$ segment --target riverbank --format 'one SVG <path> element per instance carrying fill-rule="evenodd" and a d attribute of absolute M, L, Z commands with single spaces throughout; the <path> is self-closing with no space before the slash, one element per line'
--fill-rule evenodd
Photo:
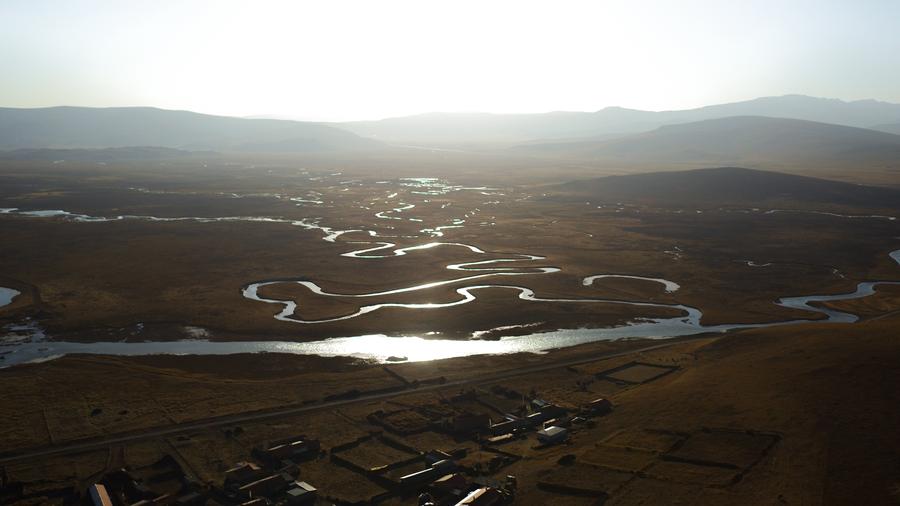
<path fill-rule="evenodd" d="M 384 363 L 410 361 L 415 362 L 481 355 L 528 353 L 542 353 L 598 341 L 613 341 L 623 339 L 658 339 L 759 328 L 790 326 L 815 322 L 812 318 L 761 324 L 733 324 L 706 326 L 701 324 L 702 311 L 682 305 L 665 305 L 634 301 L 601 300 L 539 299 L 526 287 L 503 287 L 498 285 L 493 288 L 513 288 L 520 291 L 520 299 L 548 302 L 594 302 L 613 306 L 666 307 L 680 311 L 684 315 L 668 318 L 646 318 L 610 328 L 587 328 L 527 333 L 528 325 L 516 325 L 523 334 L 491 340 L 478 339 L 470 340 L 425 339 L 418 337 L 394 337 L 374 334 L 301 343 L 270 341 L 208 341 L 204 329 L 185 329 L 197 333 L 192 340 L 117 342 L 69 342 L 45 339 L 39 326 L 33 329 L 34 335 L 15 339 L 5 338 L 2 367 L 55 359 L 71 354 L 88 354 L 133 356 L 166 354 L 173 355 L 223 355 L 272 352 L 329 357 L 347 357 Z M 855 291 L 843 294 L 784 297 L 778 300 L 778 305 L 825 316 L 821 323 L 854 323 L 860 318 L 855 314 L 838 309 L 843 304 L 875 295 L 877 287 L 900 285 L 894 281 L 859 282 Z M 245 297 L 262 302 L 283 304 L 286 308 L 279 314 L 288 319 L 296 307 L 293 303 L 262 298 L 257 295 L 257 285 L 243 290 Z M 653 279 L 673 292 L 679 288 L 676 283 L 662 279 Z M 467 297 L 463 302 L 475 301 L 470 291 L 477 287 L 456 290 Z M 596 279 L 609 275 L 594 275 L 585 278 L 583 285 L 591 285 Z M 406 304 L 407 309 L 423 309 L 435 304 Z M 887 255 L 900 266 L 900 249 Z M 301 281 L 297 282 L 319 288 L 312 283 Z M 384 305 L 366 306 L 376 310 Z M 418 291 L 417 286 L 408 291 Z M 631 276 L 639 280 L 647 279 Z"/>

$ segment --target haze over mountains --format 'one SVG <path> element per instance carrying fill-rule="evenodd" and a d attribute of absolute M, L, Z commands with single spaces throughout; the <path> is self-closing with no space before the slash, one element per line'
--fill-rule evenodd
<path fill-rule="evenodd" d="M 890 124 L 876 125 L 873 129 L 889 133 L 900 135 L 900 123 L 896 123 L 894 124 Z"/>
<path fill-rule="evenodd" d="M 218 152 L 208 151 L 190 151 L 171 148 L 148 146 L 129 146 L 121 147 L 89 149 L 79 148 L 66 149 L 36 148 L 26 148 L 4 151 L 0 149 L 0 160 L 12 160 L 25 161 L 29 160 L 52 161 L 61 160 L 91 162 L 139 161 L 144 160 L 177 159 L 196 157 L 208 158 L 218 156 Z"/>
<path fill-rule="evenodd" d="M 552 199 L 558 198 L 582 200 L 587 199 L 596 204 L 623 202 L 635 204 L 646 203 L 661 206 L 682 206 L 687 210 L 725 206 L 729 207 L 742 206 L 756 207 L 767 204 L 774 206 L 799 203 L 814 203 L 826 206 L 860 206 L 872 208 L 900 209 L 900 189 L 869 186 L 776 172 L 734 167 L 720 167 L 680 171 L 658 172 L 605 177 L 569 182 L 548 188 Z"/>
<path fill-rule="evenodd" d="M 478 113 L 464 114 L 434 113 L 373 121 L 341 123 L 335 125 L 363 136 L 375 138 L 388 142 L 444 144 L 449 143 L 488 143 L 495 142 L 518 143 L 543 139 L 607 138 L 611 136 L 648 131 L 666 125 L 691 122 L 735 116 L 762 116 L 797 119 L 864 128 L 893 128 L 900 124 L 900 105 L 872 100 L 846 102 L 841 100 L 810 97 L 801 95 L 787 95 L 776 97 L 766 97 L 740 102 L 708 106 L 695 109 L 657 112 L 611 107 L 595 112 L 557 112 L 538 114 L 494 114 Z"/>
<path fill-rule="evenodd" d="M 208 115 L 185 111 L 174 111 L 145 107 L 110 108 L 52 107 L 36 109 L 0 108 L 0 149 L 70 148 L 91 149 L 148 146 L 193 150 L 305 152 L 324 150 L 369 149 L 379 143 L 324 124 L 263 119 L 247 119 Z"/>
<path fill-rule="evenodd" d="M 900 155 L 900 135 L 859 128 L 802 120 L 753 116 L 737 116 L 664 126 L 652 131 L 604 141 L 584 141 L 529 144 L 518 148 L 530 152 L 554 153 L 610 160 L 646 163 L 663 163 L 740 164 L 746 162 L 769 162 L 801 164 L 813 163 L 834 164 L 856 163 L 897 165 Z"/>
<path fill-rule="evenodd" d="M 7 150 L 2 159 L 72 159 L 91 160 L 144 159 L 192 156 L 182 151 L 255 152 L 292 153 L 376 150 L 407 145 L 431 147 L 452 146 L 529 156 L 575 159 L 620 164 L 664 164 L 672 167 L 726 165 L 777 167 L 788 165 L 807 167 L 826 165 L 843 167 L 861 165 L 900 169 L 900 105 L 870 100 L 849 102 L 796 95 L 787 95 L 680 111 L 649 112 L 612 107 L 596 112 L 561 112 L 541 114 L 430 114 L 365 122 L 325 123 L 227 117 L 143 107 L 117 108 L 56 107 L 36 109 L 0 108 L 0 150 Z"/>

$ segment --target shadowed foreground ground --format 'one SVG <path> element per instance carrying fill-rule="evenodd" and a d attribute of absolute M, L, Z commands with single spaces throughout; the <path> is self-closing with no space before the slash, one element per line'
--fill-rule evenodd
<path fill-rule="evenodd" d="M 609 395 L 617 408 L 593 427 L 574 430 L 569 444 L 537 450 L 532 436 L 503 445 L 500 450 L 521 458 L 496 473 L 518 476 L 517 504 L 599 504 L 596 496 L 562 492 L 552 486 L 561 481 L 573 486 L 606 492 L 609 504 L 895 504 L 898 499 L 900 447 L 897 385 L 900 381 L 900 343 L 896 338 L 896 315 L 852 325 L 811 325 L 737 333 L 723 337 L 688 340 L 668 348 L 501 380 L 502 387 L 535 394 L 565 405 L 576 405 L 594 396 Z M 432 363 L 400 364 L 388 367 L 291 356 L 91 358 L 74 357 L 1 371 L 3 384 L 22 387 L 2 392 L 4 448 L 29 439 L 24 428 L 34 431 L 24 448 L 52 442 L 137 428 L 134 417 L 152 427 L 219 414 L 311 399 L 352 387 L 366 390 L 398 384 L 394 373 L 408 381 L 444 375 L 448 380 L 575 357 L 626 346 L 600 343 L 539 356 L 478 357 Z M 90 452 L 7 464 L 10 479 L 23 481 L 38 498 L 42 489 L 93 480 L 121 454 L 122 464 L 139 469 L 172 451 L 203 483 L 220 484 L 225 466 L 248 457 L 253 446 L 299 432 L 319 438 L 326 449 L 382 429 L 366 417 L 374 412 L 438 405 L 456 390 L 402 394 L 387 400 L 361 402 L 300 416 L 243 425 L 240 437 L 218 428 Z M 384 491 L 365 478 L 325 460 L 300 463 L 300 475 L 336 499 L 355 500 Z M 595 374 L 634 360 L 679 368 L 657 379 L 623 386 L 596 379 Z M 467 448 L 471 459 L 478 459 L 478 444 L 432 432 L 392 437 L 417 448 Z M 42 409 L 27 416 L 16 409 L 24 397 L 45 399 Z M 378 460 L 382 447 L 361 447 L 356 458 Z M 104 385 L 103 377 L 120 377 L 127 389 Z M 879 307 L 898 302 L 891 293 L 872 304 Z M 557 461 L 567 453 L 575 456 L 574 464 L 563 466 Z M 476 386 L 488 399 L 494 382 Z M 387 504 L 410 504 L 410 498 L 396 497 Z M 595 377 L 585 390 L 576 383 Z M 716 462 L 713 466 L 695 465 L 696 460 Z M 102 413 L 91 416 L 91 409 L 102 406 Z M 73 366 L 81 373 L 76 379 L 71 376 Z"/>

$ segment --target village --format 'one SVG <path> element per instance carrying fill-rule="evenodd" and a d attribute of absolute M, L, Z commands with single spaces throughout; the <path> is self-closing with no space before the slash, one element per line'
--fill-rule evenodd
<path fill-rule="evenodd" d="M 512 387 L 499 383 L 446 391 L 425 397 L 379 404 L 392 409 L 376 409 L 365 414 L 366 432 L 351 440 L 326 446 L 321 440 L 329 427 L 312 427 L 289 435 L 258 442 L 246 458 L 226 465 L 217 480 L 202 480 L 177 453 L 165 456 L 149 465 L 116 469 L 101 476 L 83 492 L 70 490 L 61 495 L 61 504 L 85 504 L 97 506 L 212 505 L 416 504 L 421 505 L 502 505 L 522 498 L 522 484 L 510 469 L 526 455 L 562 449 L 563 453 L 551 464 L 564 470 L 575 462 L 577 446 L 594 444 L 596 423 L 615 416 L 615 405 L 608 397 L 595 397 L 597 391 L 624 390 L 648 383 L 680 370 L 678 365 L 621 360 L 606 369 L 569 368 L 569 394 L 562 395 L 555 388 L 545 397 L 536 386 L 525 392 L 521 382 Z M 603 499 L 609 496 L 608 484 L 584 484 L 553 472 L 536 485 L 543 490 Z M 244 428 L 236 426 L 223 430 L 226 438 L 243 438 Z M 2 499 L 15 499 L 15 483 L 4 483 Z M 334 487 L 333 476 L 342 476 L 352 487 Z M 355 391 L 343 396 L 363 396 L 368 393 Z M 440 383 L 440 378 L 425 383 Z"/>
<path fill-rule="evenodd" d="M 96 506 L 128 506 L 213 504 L 251 506 L 283 504 L 292 505 L 347 503 L 327 490 L 318 490 L 315 485 L 302 480 L 302 465 L 307 461 L 322 460 L 357 473 L 360 480 L 368 480 L 386 491 L 367 498 L 364 503 L 378 503 L 393 499 L 424 505 L 497 505 L 512 502 L 517 486 L 515 475 L 502 475 L 501 470 L 521 457 L 504 450 L 506 444 L 518 442 L 538 449 L 567 443 L 571 433 L 594 425 L 592 418 L 612 413 L 612 403 L 606 398 L 595 399 L 574 412 L 548 401 L 496 387 L 490 392 L 468 390 L 448 398 L 446 404 L 387 412 L 377 411 L 370 414 L 367 420 L 383 429 L 342 445 L 326 449 L 313 437 L 302 435 L 269 442 L 255 450 L 247 461 L 237 462 L 225 472 L 221 483 L 208 485 L 190 482 L 173 459 L 164 459 L 148 474 L 139 477 L 125 469 L 107 475 L 89 488 L 90 501 Z M 477 443 L 476 449 L 471 451 L 463 444 L 452 448 L 424 450 L 410 446 L 396 438 L 427 432 L 440 434 L 457 443 Z"/>

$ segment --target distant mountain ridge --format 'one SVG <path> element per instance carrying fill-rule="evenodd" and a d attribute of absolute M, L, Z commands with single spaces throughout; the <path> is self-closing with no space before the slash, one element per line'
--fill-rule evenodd
<path fill-rule="evenodd" d="M 652 131 L 604 141 L 580 141 L 522 145 L 516 149 L 536 153 L 553 153 L 612 161 L 639 163 L 695 163 L 707 165 L 774 162 L 781 164 L 802 163 L 808 165 L 812 163 L 835 164 L 871 163 L 900 167 L 900 136 L 880 131 L 801 120 L 752 116 L 737 116 L 664 126 Z"/>
<path fill-rule="evenodd" d="M 0 149 L 39 149 L 44 148 L 85 149 L 148 146 L 190 150 L 243 151 L 284 151 L 293 152 L 366 149 L 377 147 L 380 143 L 325 124 L 263 119 L 248 119 L 201 114 L 187 111 L 174 111 L 146 107 L 92 108 L 63 106 L 58 107 L 31 109 L 0 108 Z"/>
<path fill-rule="evenodd" d="M 538 140 L 592 138 L 642 132 L 668 125 L 734 116 L 762 116 L 797 119 L 864 128 L 870 128 L 876 125 L 900 124 L 900 105 L 872 100 L 846 101 L 797 95 L 787 95 L 775 97 L 764 97 L 746 101 L 708 106 L 694 109 L 655 112 L 615 107 L 610 107 L 594 112 L 556 112 L 537 114 L 435 113 L 371 121 L 337 123 L 333 125 L 363 136 L 396 143 L 421 143 L 442 144 L 465 143 L 519 143 Z"/>
<path fill-rule="evenodd" d="M 387 146 L 377 138 L 396 145 L 487 144 L 507 146 L 535 154 L 549 153 L 627 161 L 743 165 L 762 159 L 788 163 L 824 160 L 838 163 L 873 162 L 896 168 L 900 160 L 896 142 L 900 131 L 900 105 L 869 100 L 852 102 L 791 95 L 678 111 L 651 112 L 612 107 L 593 113 L 567 112 L 510 115 L 480 114 L 428 114 L 377 121 L 330 124 L 284 120 L 236 118 L 142 107 L 108 108 L 58 107 L 35 109 L 0 108 L 0 150 L 35 149 L 99 149 L 149 146 L 190 151 L 243 152 L 296 152 L 372 150 Z M 97 153 L 70 153 L 74 156 L 92 156 Z M 125 152 L 107 154 L 103 156 L 124 156 Z M 860 128 L 878 125 L 879 131 Z M 20 153 L 15 156 L 39 156 Z"/>
<path fill-rule="evenodd" d="M 895 124 L 887 124 L 877 125 L 872 128 L 875 130 L 900 135 L 900 122 Z"/>
<path fill-rule="evenodd" d="M 855 206 L 871 208 L 900 209 L 900 189 L 868 186 L 789 174 L 736 167 L 719 167 L 682 171 L 657 172 L 605 177 L 570 182 L 547 188 L 549 198 L 588 199 L 595 203 L 610 202 L 623 202 L 659 205 L 683 206 L 687 209 L 705 208 L 713 206 L 758 205 L 764 203 L 815 203 L 824 206 Z"/>
<path fill-rule="evenodd" d="M 171 148 L 144 146 L 136 146 L 132 147 L 125 147 L 90 149 L 77 148 L 69 149 L 29 148 L 0 151 L 0 160 L 52 160 L 106 162 L 117 161 L 131 161 L 202 157 L 206 158 L 218 156 L 218 153 L 210 151 L 188 151 Z"/>

